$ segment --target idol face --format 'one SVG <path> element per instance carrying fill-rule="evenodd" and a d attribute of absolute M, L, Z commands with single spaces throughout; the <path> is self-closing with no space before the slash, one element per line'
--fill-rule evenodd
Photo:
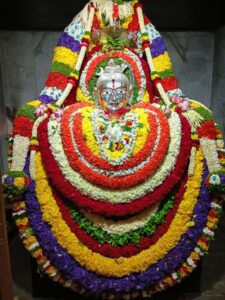
<path fill-rule="evenodd" d="M 111 59 L 108 64 L 105 70 L 102 70 L 99 78 L 97 82 L 96 92 L 96 96 L 98 104 L 104 109 L 112 112 L 113 113 L 121 109 L 126 107 L 129 103 L 131 95 L 132 89 L 130 85 L 130 82 L 127 77 L 123 72 L 123 67 L 116 65 L 112 59 Z"/>
<path fill-rule="evenodd" d="M 114 112 L 120 109 L 125 108 L 128 102 L 128 86 L 126 82 L 126 80 L 121 80 L 121 78 L 115 78 L 113 76 L 111 80 L 109 80 L 105 81 L 104 85 L 99 88 L 99 99 L 100 105 L 104 108 L 108 109 L 110 111 Z"/>

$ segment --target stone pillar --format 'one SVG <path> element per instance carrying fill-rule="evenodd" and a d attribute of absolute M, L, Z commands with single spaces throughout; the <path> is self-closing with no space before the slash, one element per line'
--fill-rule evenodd
<path fill-rule="evenodd" d="M 215 36 L 215 42 L 214 63 L 213 82 L 212 89 L 212 93 L 211 108 L 215 116 L 215 118 L 223 129 L 223 133 L 225 134 L 225 27 L 224 27 L 218 31 Z"/>

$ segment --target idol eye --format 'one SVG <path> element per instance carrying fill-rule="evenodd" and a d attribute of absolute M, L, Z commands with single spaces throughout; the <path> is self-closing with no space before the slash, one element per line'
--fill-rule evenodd
<path fill-rule="evenodd" d="M 106 95 L 110 94 L 110 91 L 104 91 L 103 94 L 107 94 Z"/>

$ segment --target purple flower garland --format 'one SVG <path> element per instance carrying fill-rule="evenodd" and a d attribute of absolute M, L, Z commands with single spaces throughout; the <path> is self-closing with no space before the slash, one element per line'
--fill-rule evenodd
<path fill-rule="evenodd" d="M 62 46 L 67 48 L 74 52 L 79 53 L 81 48 L 81 46 L 80 42 L 76 40 L 65 32 L 63 32 L 61 36 L 57 45 L 58 46 Z M 40 95 L 38 99 L 43 103 L 47 104 L 52 103 L 57 101 L 50 96 L 43 94 L 41 95 Z"/>
<path fill-rule="evenodd" d="M 65 32 L 63 32 L 61 36 L 57 45 L 58 46 L 62 46 L 67 48 L 73 51 L 74 52 L 79 53 L 81 48 L 81 46 L 80 42 L 76 40 L 71 36 L 69 35 Z"/>
<path fill-rule="evenodd" d="M 167 48 L 162 38 L 163 37 L 158 37 L 154 39 L 151 44 L 151 53 L 153 58 L 157 57 L 162 54 L 164 54 L 165 51 L 167 51 Z"/>
<path fill-rule="evenodd" d="M 78 265 L 74 259 L 59 245 L 56 239 L 51 232 L 49 225 L 42 220 L 42 216 L 39 204 L 35 196 L 35 186 L 34 182 L 31 182 L 26 197 L 26 203 L 29 221 L 34 230 L 45 255 L 49 258 L 53 265 L 57 267 L 67 277 L 78 282 L 88 290 L 96 294 L 106 291 L 110 291 L 120 293 L 127 293 L 136 290 L 142 290 L 153 285 L 178 268 L 188 257 L 195 246 L 206 224 L 208 212 L 211 207 L 210 203 L 210 195 L 204 183 L 201 186 L 199 200 L 195 207 L 193 220 L 196 225 L 188 230 L 183 236 L 177 246 L 173 249 L 162 259 L 145 271 L 120 278 L 107 278 L 97 275 Z M 203 178 L 203 182 L 209 173 L 205 163 Z"/>
<path fill-rule="evenodd" d="M 52 103 L 57 101 L 51 97 L 47 95 L 41 94 L 43 95 L 40 95 L 38 99 L 43 103 L 46 104 Z"/>

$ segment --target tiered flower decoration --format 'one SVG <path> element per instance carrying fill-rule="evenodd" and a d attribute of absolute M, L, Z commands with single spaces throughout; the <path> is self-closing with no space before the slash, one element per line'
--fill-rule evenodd
<path fill-rule="evenodd" d="M 114 1 L 92 0 L 66 29 L 56 47 L 51 72 L 39 99 L 28 103 L 18 112 L 10 142 L 10 172 L 3 177 L 3 184 L 7 198 L 13 202 L 15 220 L 25 246 L 36 260 L 40 268 L 55 281 L 82 294 L 93 294 L 105 299 L 128 299 L 141 296 L 148 297 L 179 282 L 193 271 L 202 256 L 208 251 L 209 243 L 213 236 L 221 209 L 221 200 L 218 194 L 225 191 L 225 159 L 221 132 L 208 109 L 196 101 L 186 98 L 179 89 L 163 40 L 148 19 L 144 17 L 138 1 Z"/>

